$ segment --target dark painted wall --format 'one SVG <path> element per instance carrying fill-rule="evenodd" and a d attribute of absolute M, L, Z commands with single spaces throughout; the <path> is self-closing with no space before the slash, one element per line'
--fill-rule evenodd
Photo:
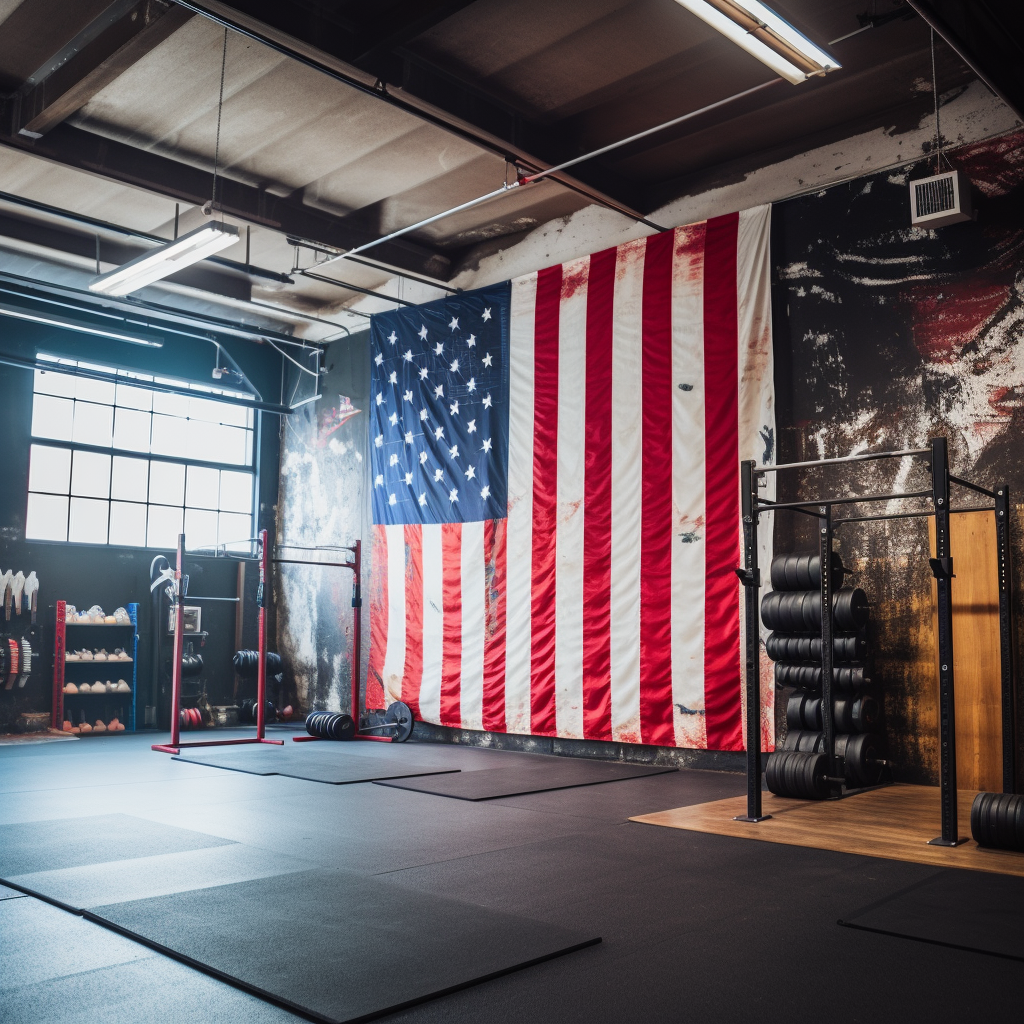
<path fill-rule="evenodd" d="M 53 606 L 61 598 L 83 609 L 98 603 L 108 612 L 134 601 L 140 603 L 138 725 L 142 725 L 143 707 L 156 701 L 150 665 L 150 563 L 159 552 L 150 549 L 30 542 L 24 536 L 32 401 L 32 372 L 0 365 L 0 434 L 3 438 L 3 486 L 0 490 L 0 569 L 35 570 L 40 580 L 39 602 L 40 660 L 24 689 L 0 692 L 0 732 L 5 732 L 22 711 L 50 711 L 52 686 Z M 163 349 L 146 349 L 76 333 L 0 318 L 0 351 L 31 358 L 40 352 L 209 383 L 213 349 L 210 343 L 168 335 Z M 235 639 L 235 605 L 227 603 L 203 604 L 203 627 L 212 634 L 203 653 L 211 703 L 230 703 L 235 685 L 231 662 Z M 272 528 L 277 499 L 277 473 L 280 425 L 277 417 L 258 413 L 260 454 L 259 493 L 261 525 Z M 278 401 L 281 393 L 281 358 L 267 346 L 225 339 L 227 349 L 267 400 Z M 192 593 L 234 597 L 236 590 L 236 563 L 186 558 Z M 246 629 L 242 642 L 255 645 L 255 571 L 249 570 L 247 577 Z M 173 552 L 162 552 L 173 560 Z"/>
<path fill-rule="evenodd" d="M 856 451 L 916 448 L 937 434 L 949 438 L 952 472 L 991 487 L 1005 481 L 1011 486 L 1018 608 L 1024 580 L 1021 503 L 1024 489 L 1024 132 L 951 152 L 951 163 L 972 181 L 977 220 L 929 231 L 910 227 L 908 180 L 934 174 L 934 162 L 882 173 L 777 205 L 773 213 L 774 330 L 779 402 L 779 455 L 781 462 L 844 455 Z M 876 675 L 883 682 L 891 752 L 899 780 L 937 783 L 936 669 L 926 520 L 844 527 L 837 546 L 875 604 Z M 822 493 L 886 493 L 929 486 L 924 472 L 892 460 L 780 478 L 779 500 Z M 815 544 L 813 519 L 780 513 L 776 519 L 776 550 L 807 549 Z M 953 494 L 963 506 L 977 503 L 967 491 Z"/>

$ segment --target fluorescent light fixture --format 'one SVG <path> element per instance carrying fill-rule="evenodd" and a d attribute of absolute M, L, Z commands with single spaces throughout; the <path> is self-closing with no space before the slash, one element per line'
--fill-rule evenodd
<path fill-rule="evenodd" d="M 840 64 L 759 0 L 675 0 L 681 5 L 748 52 L 789 82 L 797 84 L 812 76 L 821 75 L 840 68 Z"/>
<path fill-rule="evenodd" d="M 92 335 L 141 346 L 153 348 L 163 348 L 163 341 L 125 334 L 118 331 L 93 325 L 71 318 L 52 317 L 5 304 L 0 302 L 0 317 L 9 317 L 40 324 Z"/>
<path fill-rule="evenodd" d="M 228 247 L 238 241 L 239 233 L 237 228 L 221 223 L 210 223 L 162 245 L 95 279 L 89 285 L 90 290 L 114 296 L 121 296 L 129 294 L 179 271 Z"/>

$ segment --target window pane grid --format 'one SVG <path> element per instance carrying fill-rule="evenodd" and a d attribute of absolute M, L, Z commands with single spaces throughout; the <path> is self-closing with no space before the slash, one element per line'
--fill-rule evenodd
<path fill-rule="evenodd" d="M 173 549 L 183 528 L 190 550 L 218 545 L 237 546 L 252 535 L 254 411 L 217 402 L 213 396 L 225 393 L 184 382 L 63 359 L 51 361 L 116 374 L 125 383 L 88 380 L 54 372 L 35 370 L 32 436 L 41 443 L 31 444 L 26 539 Z M 195 396 L 146 391 L 144 383 L 155 380 L 195 390 Z"/>

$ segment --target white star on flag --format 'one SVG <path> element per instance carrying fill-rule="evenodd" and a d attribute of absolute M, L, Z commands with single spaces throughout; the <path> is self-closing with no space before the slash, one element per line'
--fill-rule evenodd
<path fill-rule="evenodd" d="M 413 480 L 413 476 L 411 472 L 406 472 L 404 479 L 406 485 L 411 485 Z"/>
<path fill-rule="evenodd" d="M 491 438 L 488 438 L 483 441 L 482 451 L 487 452 L 491 451 L 492 442 Z"/>
<path fill-rule="evenodd" d="M 449 325 L 450 329 L 454 331 L 459 326 L 459 322 L 457 318 L 453 316 L 453 317 Z"/>
<path fill-rule="evenodd" d="M 443 385 L 439 385 L 434 388 L 435 397 L 439 398 L 443 398 Z"/>
<path fill-rule="evenodd" d="M 428 370 L 427 367 L 424 367 L 419 370 L 419 376 L 420 380 L 425 380 L 428 374 Z"/>
<path fill-rule="evenodd" d="M 405 441 L 408 445 L 413 443 L 413 435 L 411 431 L 407 431 L 405 434 Z"/>
<path fill-rule="evenodd" d="M 486 367 L 490 367 L 492 363 L 492 356 L 488 351 L 481 363 Z"/>
<path fill-rule="evenodd" d="M 384 435 L 380 434 L 375 437 L 374 441 L 376 447 L 380 448 L 383 444 L 383 436 Z"/>
<path fill-rule="evenodd" d="M 467 432 L 470 433 L 476 432 L 476 423 L 475 419 L 471 420 L 467 426 Z"/>
<path fill-rule="evenodd" d="M 392 467 L 396 466 L 399 460 L 398 455 L 393 453 L 390 457 L 389 464 Z"/>
<path fill-rule="evenodd" d="M 419 462 L 421 465 L 425 464 L 428 458 L 428 455 L 426 451 L 421 451 L 419 458 Z"/>
<path fill-rule="evenodd" d="M 377 393 L 375 400 L 378 407 L 383 404 L 383 398 L 382 393 Z"/>
<path fill-rule="evenodd" d="M 383 357 L 381 353 L 378 353 L 375 357 L 375 363 L 378 367 L 382 365 L 383 361 Z"/>
<path fill-rule="evenodd" d="M 434 432 L 435 439 L 440 440 L 444 434 L 444 430 L 443 426 L 438 426 Z"/>
<path fill-rule="evenodd" d="M 393 346 L 397 340 L 397 335 L 393 330 L 387 339 Z"/>
<path fill-rule="evenodd" d="M 454 373 L 459 371 L 459 362 L 457 358 L 450 364 L 450 371 Z"/>
<path fill-rule="evenodd" d="M 389 377 L 389 383 L 393 385 L 397 384 L 397 371 L 392 371 Z"/>
<path fill-rule="evenodd" d="M 450 412 L 452 416 L 458 415 L 459 409 L 459 405 L 458 401 L 454 401 L 456 402 L 450 403 Z"/>
<path fill-rule="evenodd" d="M 392 492 L 389 496 L 389 505 L 394 506 L 398 503 L 397 502 L 396 495 Z"/>
<path fill-rule="evenodd" d="M 427 329 L 424 324 L 418 334 L 420 338 L 425 340 L 427 336 Z"/>
<path fill-rule="evenodd" d="M 485 500 L 489 499 L 490 493 L 489 485 L 485 485 L 481 490 L 481 498 Z"/>
<path fill-rule="evenodd" d="M 397 422 L 398 418 L 397 413 L 392 413 L 389 419 L 392 426 L 397 426 Z"/>
<path fill-rule="evenodd" d="M 405 402 L 412 402 L 413 398 L 413 392 L 410 390 L 406 390 L 403 397 Z"/>
<path fill-rule="evenodd" d="M 483 406 L 486 408 L 490 408 L 492 405 L 492 399 L 490 394 L 488 393 L 483 400 Z"/>
<path fill-rule="evenodd" d="M 469 394 L 476 390 L 476 385 L 475 378 L 471 378 L 467 385 Z"/>
<path fill-rule="evenodd" d="M 450 457 L 454 459 L 459 457 L 459 452 L 457 444 L 449 448 L 449 453 Z"/>
<path fill-rule="evenodd" d="M 443 344 L 439 342 L 435 346 L 435 355 L 441 355 L 443 351 Z"/>
<path fill-rule="evenodd" d="M 469 479 L 475 478 L 475 467 L 469 466 L 465 472 L 465 476 Z"/>
<path fill-rule="evenodd" d="M 428 412 L 425 408 L 420 410 L 420 421 L 426 421 L 428 417 Z"/>
<path fill-rule="evenodd" d="M 484 311 L 482 315 L 483 321 L 489 321 L 491 318 L 491 308 L 487 307 Z"/>
<path fill-rule="evenodd" d="M 405 352 L 403 356 L 404 361 L 408 362 L 412 362 L 413 355 L 411 349 L 410 349 Z"/>
<path fill-rule="evenodd" d="M 449 494 L 449 501 L 453 504 L 458 501 L 458 494 L 457 489 L 452 488 Z"/>
<path fill-rule="evenodd" d="M 436 469 L 434 475 L 434 480 L 439 483 L 443 478 L 443 469 Z"/>
<path fill-rule="evenodd" d="M 384 482 L 383 474 L 378 474 L 375 478 L 375 483 L 374 481 L 375 486 L 382 486 Z"/>
<path fill-rule="evenodd" d="M 426 496 L 424 492 L 419 495 L 418 501 L 420 506 L 426 506 Z"/>
<path fill-rule="evenodd" d="M 475 347 L 476 341 L 475 335 L 471 334 L 467 340 L 467 346 L 470 348 Z"/>

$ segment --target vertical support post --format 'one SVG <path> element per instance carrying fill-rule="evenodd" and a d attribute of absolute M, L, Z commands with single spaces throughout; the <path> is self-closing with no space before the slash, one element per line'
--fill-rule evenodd
<path fill-rule="evenodd" d="M 258 654 L 259 660 L 257 678 L 257 711 L 256 720 L 258 741 L 263 741 L 265 736 L 266 692 L 266 614 L 265 603 L 268 557 L 268 531 L 264 528 L 259 534 L 260 544 L 259 581 L 257 594 L 258 616 Z"/>
<path fill-rule="evenodd" d="M 996 486 L 995 511 L 998 574 L 1002 737 L 1003 793 L 1012 793 L 1016 791 L 1016 751 L 1014 691 L 1013 638 L 1012 632 L 1013 598 L 1010 535 L 1010 515 L 1009 486 L 1004 483 Z"/>
<path fill-rule="evenodd" d="M 822 684 L 821 713 L 826 761 L 831 798 L 836 799 L 842 796 L 842 780 L 846 771 L 840 773 L 835 750 L 835 733 L 833 691 L 833 668 L 834 652 L 833 629 L 834 599 L 832 579 L 832 563 L 833 529 L 831 505 L 820 506 L 819 533 L 821 623 L 820 631 Z"/>
<path fill-rule="evenodd" d="M 952 615 L 952 596 L 953 562 L 950 550 L 948 449 L 945 437 L 930 438 L 932 483 L 936 544 L 935 557 L 929 560 L 937 586 L 937 622 L 939 665 L 939 693 L 941 836 L 929 841 L 932 845 L 955 846 L 962 842 L 958 833 L 957 783 Z"/>
<path fill-rule="evenodd" d="M 179 534 L 177 547 L 176 564 L 174 575 L 174 626 L 172 658 L 171 730 L 171 746 L 177 746 L 180 739 L 180 706 L 182 662 L 184 638 L 184 591 L 183 578 L 185 543 L 185 534 Z"/>
<path fill-rule="evenodd" d="M 355 724 L 355 731 L 359 733 L 361 716 L 360 707 L 361 638 L 361 540 L 356 539 L 353 546 L 353 588 L 352 597 L 353 619 L 353 654 L 351 676 L 351 715 Z"/>
<path fill-rule="evenodd" d="M 734 819 L 756 823 L 771 817 L 762 813 L 761 717 L 759 600 L 760 576 L 758 561 L 758 540 L 757 477 L 754 461 L 746 460 L 741 462 L 741 505 L 744 566 L 735 571 L 744 589 L 745 657 L 745 681 L 746 705 L 745 728 L 747 774 L 747 813 Z"/>
<path fill-rule="evenodd" d="M 66 601 L 58 600 L 56 607 L 55 632 L 55 647 L 53 671 L 53 686 L 51 720 L 51 727 L 55 730 L 61 730 L 63 726 L 63 689 L 65 682 L 66 612 Z"/>

